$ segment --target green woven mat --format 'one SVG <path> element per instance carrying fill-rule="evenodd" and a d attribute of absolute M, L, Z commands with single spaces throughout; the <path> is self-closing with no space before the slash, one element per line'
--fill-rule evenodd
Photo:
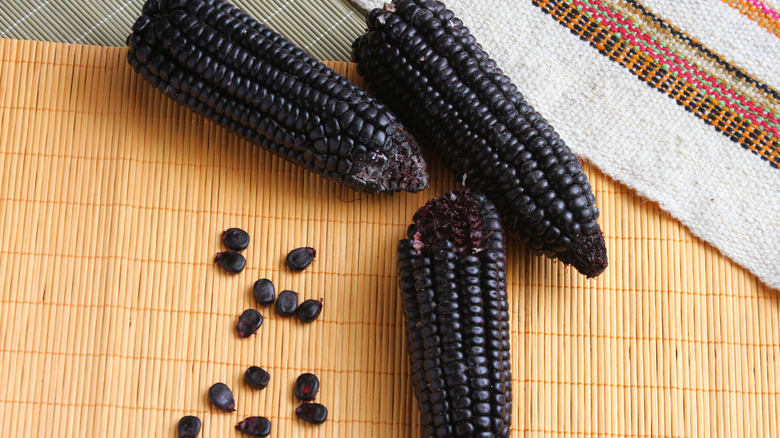
<path fill-rule="evenodd" d="M 130 27 L 140 11 L 144 0 L 0 0 L 0 38 L 9 38 L 111 46 L 123 46 Z M 351 42 L 359 35 L 364 27 L 364 16 L 345 0 L 231 0 L 232 3 L 240 7 L 262 22 L 296 43 L 320 59 L 339 61 L 348 61 Z"/>

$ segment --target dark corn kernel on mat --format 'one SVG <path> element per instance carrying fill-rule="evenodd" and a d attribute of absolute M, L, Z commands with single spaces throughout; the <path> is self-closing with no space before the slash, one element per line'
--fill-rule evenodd
<path fill-rule="evenodd" d="M 202 437 L 239 436 L 233 425 L 247 416 L 264 416 L 272 420 L 272 436 L 395 437 L 419 436 L 418 417 L 409 379 L 396 270 L 396 248 L 415 212 L 426 200 L 459 186 L 439 160 L 429 155 L 431 188 L 418 194 L 362 195 L 304 171 L 248 143 L 170 101 L 135 74 L 125 61 L 125 49 L 0 40 L 0 376 L 0 436 L 43 436 L 55 424 L 63 436 L 174 436 L 179 417 L 197 414 L 203 421 Z M 585 163 L 600 209 L 611 264 L 603 275 L 590 281 L 563 265 L 528 253 L 510 239 L 507 253 L 513 381 L 513 436 L 598 436 L 615 437 L 780 436 L 780 296 L 647 201 Z M 263 276 L 272 279 L 278 291 L 293 288 L 303 299 L 324 297 L 324 310 L 317 321 L 306 325 L 264 309 L 265 322 L 254 338 L 238 339 L 233 328 L 239 314 L 254 304 L 250 286 Z M 322 384 L 317 400 L 329 408 L 328 422 L 316 427 L 295 419 L 294 380 L 301 372 L 315 372 Z M 223 229 L 236 226 L 251 233 L 246 270 L 229 277 L 212 263 Z M 207 402 L 208 387 L 221 380 L 234 390 L 237 412 L 218 412 Z M 302 246 L 316 247 L 318 256 L 308 270 L 293 274 L 283 263 L 288 250 Z M 258 365 L 272 374 L 266 390 L 250 390 L 242 381 L 245 368 Z M 331 63 L 338 70 L 355 79 L 353 64 Z"/>

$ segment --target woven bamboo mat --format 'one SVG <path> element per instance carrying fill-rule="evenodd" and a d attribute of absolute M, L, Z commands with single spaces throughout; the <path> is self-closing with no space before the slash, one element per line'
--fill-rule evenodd
<path fill-rule="evenodd" d="M 233 425 L 246 415 L 265 415 L 273 421 L 273 436 L 419 437 L 417 414 L 409 382 L 395 272 L 395 247 L 416 209 L 428 199 L 457 186 L 450 174 L 431 156 L 432 188 L 416 195 L 361 195 L 302 171 L 179 107 L 141 80 L 126 66 L 124 49 L 0 40 L 0 377 L 0 436 L 44 436 L 55 428 L 61 436 L 175 436 L 176 421 L 187 413 L 203 418 L 203 437 L 234 436 Z M 657 207 L 587 165 L 601 211 L 612 266 L 597 280 L 587 280 L 558 263 L 526 253 L 513 241 L 508 250 L 514 390 L 513 435 L 639 437 L 780 436 L 780 295 L 698 239 Z M 303 298 L 324 298 L 324 311 L 318 321 L 307 326 L 263 310 L 266 321 L 256 337 L 239 340 L 233 328 L 237 315 L 253 304 L 249 286 L 263 276 L 273 280 L 278 289 L 297 289 Z M 331 410 L 328 422 L 316 428 L 295 420 L 292 381 L 305 370 L 321 376 L 320 399 Z M 212 264 L 223 228 L 241 226 L 253 236 L 246 254 L 249 267 L 237 277 L 224 274 Z M 205 395 L 209 386 L 220 380 L 234 389 L 238 411 L 229 415 L 212 410 Z M 282 259 L 289 249 L 305 245 L 315 246 L 320 253 L 313 266 L 301 274 L 285 270 Z M 245 367 L 259 364 L 272 374 L 270 386 L 262 391 L 249 390 L 241 381 Z M 334 66 L 354 78 L 350 64 L 338 63 Z"/>

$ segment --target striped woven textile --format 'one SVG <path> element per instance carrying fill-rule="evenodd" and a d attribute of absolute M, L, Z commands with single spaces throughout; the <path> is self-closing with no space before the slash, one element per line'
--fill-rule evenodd
<path fill-rule="evenodd" d="M 480 3 L 456 0 L 444 2 L 471 30 L 481 44 L 526 95 L 530 102 L 556 127 L 575 152 L 647 198 L 657 201 L 661 207 L 689 227 L 692 232 L 747 268 L 772 287 L 780 288 L 780 149 L 780 45 L 777 8 L 760 0 L 689 0 L 682 2 L 655 0 L 487 0 Z M 356 4 L 365 10 L 382 6 L 378 1 L 356 0 Z"/>
<path fill-rule="evenodd" d="M 726 59 L 670 22 L 658 16 L 638 1 L 630 0 L 617 2 L 536 0 L 535 4 L 577 35 L 586 40 L 602 54 L 624 66 L 641 80 L 672 98 L 679 104 L 732 140 L 765 159 L 774 167 L 780 167 L 780 137 L 778 129 L 780 121 L 777 91 L 744 69 Z"/>

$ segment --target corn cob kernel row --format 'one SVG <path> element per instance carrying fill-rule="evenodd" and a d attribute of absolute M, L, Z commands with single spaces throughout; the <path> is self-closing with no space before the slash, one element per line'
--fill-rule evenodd
<path fill-rule="evenodd" d="M 511 423 L 511 380 L 508 307 L 506 289 L 504 244 L 502 228 L 497 211 L 484 196 L 475 192 L 454 191 L 430 201 L 418 211 L 408 231 L 408 239 L 399 241 L 399 281 L 402 294 L 408 350 L 414 391 L 420 412 L 423 435 L 427 437 L 506 437 Z"/>
<path fill-rule="evenodd" d="M 455 115 L 455 127 L 465 127 L 464 121 L 458 117 L 452 105 L 440 97 L 426 101 L 424 107 L 415 109 L 408 105 L 415 102 L 414 96 L 424 94 L 425 82 L 420 80 L 412 81 L 420 78 L 419 72 L 412 69 L 398 48 L 385 43 L 383 34 L 379 32 L 369 32 L 366 37 L 375 39 L 369 44 L 364 44 L 359 47 L 362 62 L 358 64 L 358 72 L 362 75 L 382 83 L 383 87 L 375 87 L 374 92 L 378 98 L 392 108 L 402 108 L 406 111 L 424 112 L 425 117 L 409 117 L 405 124 L 416 131 L 424 132 L 438 149 L 449 141 L 449 135 L 440 117 L 435 117 L 431 110 L 438 110 L 441 114 Z M 471 160 L 469 156 L 462 154 L 463 150 L 459 148 L 449 148 L 445 160 L 453 165 L 461 160 Z M 376 52 L 380 47 L 389 53 L 385 55 Z M 413 82 L 412 87 L 407 87 L 407 83 Z"/>
<path fill-rule="evenodd" d="M 467 186 L 486 194 L 501 212 L 508 229 L 533 249 L 572 265 L 588 277 L 598 276 L 607 266 L 606 246 L 597 220 L 599 213 L 591 187 L 580 163 L 557 133 L 525 100 L 522 95 L 484 51 L 460 20 L 440 2 L 428 0 L 398 0 L 390 7 L 372 10 L 367 17 L 368 31 L 353 43 L 353 58 L 372 89 L 412 126 L 425 135 Z"/>
<path fill-rule="evenodd" d="M 128 61 L 139 74 L 176 101 L 266 149 L 323 176 L 364 192 L 418 191 L 428 186 L 425 164 L 415 140 L 388 109 L 360 88 L 233 6 L 220 0 L 147 0 L 128 40 Z"/>

